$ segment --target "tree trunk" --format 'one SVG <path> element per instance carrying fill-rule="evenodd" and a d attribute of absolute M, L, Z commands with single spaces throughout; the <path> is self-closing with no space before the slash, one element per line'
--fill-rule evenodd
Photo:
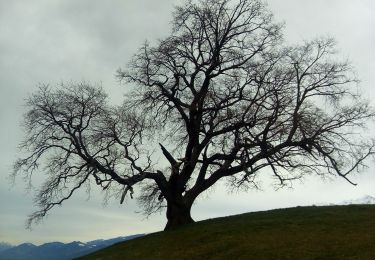
<path fill-rule="evenodd" d="M 194 221 L 191 217 L 190 213 L 192 204 L 190 203 L 183 202 L 179 201 L 168 201 L 167 204 L 167 211 L 166 215 L 168 220 L 164 230 L 170 230 L 175 229 L 186 224 L 193 223 L 194 223 Z"/>

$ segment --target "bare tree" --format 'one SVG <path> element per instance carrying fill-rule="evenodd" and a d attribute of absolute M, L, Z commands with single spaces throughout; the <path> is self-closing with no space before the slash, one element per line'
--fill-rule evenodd
<path fill-rule="evenodd" d="M 358 93 L 357 82 L 349 62 L 336 59 L 334 40 L 322 38 L 294 46 L 286 46 L 282 41 L 282 26 L 273 22 L 272 16 L 263 3 L 257 0 L 204 0 L 191 2 L 175 9 L 173 20 L 173 30 L 171 35 L 154 46 L 145 43 L 125 70 L 118 70 L 118 77 L 132 88 L 121 107 L 108 106 L 103 89 L 85 84 L 64 86 L 57 89 L 43 87 L 28 100 L 29 112 L 25 115 L 26 139 L 21 145 L 30 155 L 16 162 L 15 172 L 23 172 L 29 177 L 41 164 L 48 177 L 35 198 L 40 210 L 30 216 L 29 223 L 45 216 L 48 211 L 68 198 L 83 185 L 93 181 L 105 191 L 115 193 L 122 202 L 127 194 L 136 194 L 148 215 L 166 206 L 167 230 L 193 221 L 190 212 L 193 203 L 198 196 L 221 179 L 226 179 L 234 187 L 254 188 L 259 174 L 272 171 L 279 185 L 283 186 L 306 175 L 339 176 L 353 184 L 348 175 L 365 167 L 364 160 L 374 153 L 374 141 L 362 134 L 367 121 L 374 118 L 374 111 Z M 159 144 L 161 153 L 153 152 Z"/>

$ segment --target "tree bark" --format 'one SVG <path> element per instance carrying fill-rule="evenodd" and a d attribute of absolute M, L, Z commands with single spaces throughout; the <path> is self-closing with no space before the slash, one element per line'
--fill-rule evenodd
<path fill-rule="evenodd" d="M 182 202 L 184 201 L 179 201 L 175 200 L 177 201 L 168 201 L 167 204 L 167 210 L 166 215 L 168 220 L 164 230 L 172 230 L 187 224 L 196 222 L 192 219 L 190 212 L 191 210 L 192 203 Z"/>

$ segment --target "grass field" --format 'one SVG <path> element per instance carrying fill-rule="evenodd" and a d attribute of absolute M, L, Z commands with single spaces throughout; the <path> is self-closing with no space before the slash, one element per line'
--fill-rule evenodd
<path fill-rule="evenodd" d="M 140 238 L 118 244 L 84 257 L 80 259 L 232 259 L 375 259 L 375 205 L 352 205 L 348 206 L 310 207 L 300 207 L 242 214 L 233 216 L 202 221 L 185 226 L 178 230 L 154 233 Z"/>

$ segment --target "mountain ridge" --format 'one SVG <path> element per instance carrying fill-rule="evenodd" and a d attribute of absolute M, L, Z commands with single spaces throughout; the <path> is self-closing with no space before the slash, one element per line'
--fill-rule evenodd
<path fill-rule="evenodd" d="M 52 259 L 59 260 L 65 260 L 74 258 L 91 253 L 104 248 L 120 242 L 133 239 L 144 235 L 146 234 L 137 234 L 133 235 L 127 236 L 122 236 L 114 238 L 108 239 L 100 239 L 89 241 L 85 243 L 80 241 L 75 241 L 66 243 L 58 242 L 50 242 L 42 244 L 38 246 L 31 243 L 23 243 L 17 246 L 12 246 L 7 243 L 0 243 L 0 249 L 3 244 L 5 249 L 0 251 L 0 260 L 21 260 L 25 259 L 32 260 L 48 260 Z"/>
<path fill-rule="evenodd" d="M 314 204 L 312 205 L 319 206 L 326 206 L 345 205 L 371 205 L 375 204 L 375 197 L 370 195 L 365 195 L 356 199 L 346 200 L 336 203 L 320 203 Z"/>

